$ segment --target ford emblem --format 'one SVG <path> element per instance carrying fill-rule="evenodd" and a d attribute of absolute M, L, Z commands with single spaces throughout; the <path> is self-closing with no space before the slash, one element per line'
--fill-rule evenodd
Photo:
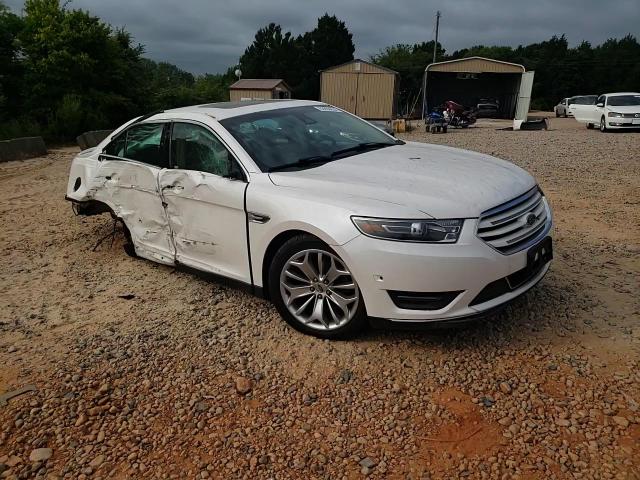
<path fill-rule="evenodd" d="M 530 213 L 526 216 L 525 221 L 525 222 L 527 226 L 531 226 L 536 222 L 537 218 L 537 217 L 534 213 Z"/>

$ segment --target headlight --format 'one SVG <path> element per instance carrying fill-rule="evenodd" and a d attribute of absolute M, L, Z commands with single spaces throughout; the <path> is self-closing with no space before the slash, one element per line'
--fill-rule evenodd
<path fill-rule="evenodd" d="M 360 217 L 352 217 L 352 220 L 357 228 L 365 235 L 376 238 L 389 240 L 436 243 L 455 243 L 459 236 L 463 222 L 461 219 L 431 220 L 389 219 L 384 219 Z"/>
<path fill-rule="evenodd" d="M 623 118 L 624 116 L 624 114 L 615 112 L 609 112 L 608 115 L 608 117 Z"/>

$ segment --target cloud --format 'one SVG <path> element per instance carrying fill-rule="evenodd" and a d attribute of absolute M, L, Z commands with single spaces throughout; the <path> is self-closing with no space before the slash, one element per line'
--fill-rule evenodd
<path fill-rule="evenodd" d="M 194 73 L 221 72 L 236 64 L 243 51 L 252 41 L 256 31 L 271 22 L 280 24 L 284 30 L 297 35 L 314 28 L 318 17 L 327 12 L 345 21 L 354 38 L 356 56 L 366 58 L 391 44 L 427 41 L 433 38 L 434 15 L 438 8 L 442 13 L 440 39 L 447 52 L 477 44 L 514 46 L 546 40 L 555 34 L 564 34 L 572 45 L 585 40 L 598 44 L 611 37 L 621 37 L 629 33 L 639 36 L 640 0 L 619 0 L 608 2 L 597 0 L 457 0 L 453 2 L 430 0 L 302 0 L 192 0 L 180 2 L 173 0 L 73 0 L 69 7 L 87 10 L 116 27 L 123 27 L 133 35 L 135 40 L 145 46 L 147 56 L 157 61 L 168 61 Z M 24 2 L 20 0 L 4 0 L 14 11 L 21 11 Z"/>

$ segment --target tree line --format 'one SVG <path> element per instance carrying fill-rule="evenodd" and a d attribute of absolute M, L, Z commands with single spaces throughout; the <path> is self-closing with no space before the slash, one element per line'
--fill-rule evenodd
<path fill-rule="evenodd" d="M 87 130 L 112 128 L 135 116 L 152 111 L 193 104 L 228 100 L 228 86 L 236 80 L 234 72 L 239 66 L 245 78 L 283 78 L 292 88 L 294 98 L 319 99 L 320 70 L 354 59 L 355 48 L 352 36 L 344 22 L 327 14 L 319 18 L 314 30 L 298 35 L 283 31 L 279 25 L 272 23 L 259 30 L 236 64 L 221 74 L 194 75 L 166 62 L 156 62 L 144 57 L 144 47 L 134 42 L 130 34 L 123 29 L 115 28 L 86 11 L 68 8 L 58 0 L 26 0 L 22 15 L 13 14 L 0 0 L 0 139 L 31 135 L 42 135 L 49 140 L 66 141 Z M 477 46 L 449 53 L 438 43 L 437 61 L 478 55 L 523 64 L 527 69 L 536 71 L 532 107 L 549 109 L 563 96 L 621 90 L 636 90 L 640 84 L 640 45 L 632 35 L 619 39 L 611 39 L 596 47 L 586 42 L 570 49 L 564 35 L 543 42 L 519 47 Z M 400 72 L 399 112 L 408 111 L 420 93 L 424 68 L 432 61 L 433 42 L 393 45 L 372 56 L 369 60 Z"/>

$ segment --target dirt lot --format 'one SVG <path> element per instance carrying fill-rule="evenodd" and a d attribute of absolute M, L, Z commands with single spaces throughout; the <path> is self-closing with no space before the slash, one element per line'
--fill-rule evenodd
<path fill-rule="evenodd" d="M 503 157 L 533 172 L 551 201 L 555 216 L 555 262 L 543 282 L 505 312 L 466 329 L 409 332 L 370 331 L 355 342 L 327 342 L 304 336 L 288 329 L 268 302 L 169 268 L 125 256 L 120 237 L 93 246 L 113 228 L 109 217 L 76 218 L 63 198 L 73 148 L 54 151 L 44 158 L 0 165 L 0 250 L 0 393 L 32 384 L 37 390 L 12 399 L 0 411 L 0 478 L 237 478 L 356 479 L 361 477 L 403 479 L 449 478 L 550 479 L 559 478 L 640 479 L 640 133 L 603 134 L 585 129 L 571 119 L 553 119 L 550 132 L 500 132 L 492 122 L 442 135 L 408 133 L 410 139 L 450 144 Z"/>

